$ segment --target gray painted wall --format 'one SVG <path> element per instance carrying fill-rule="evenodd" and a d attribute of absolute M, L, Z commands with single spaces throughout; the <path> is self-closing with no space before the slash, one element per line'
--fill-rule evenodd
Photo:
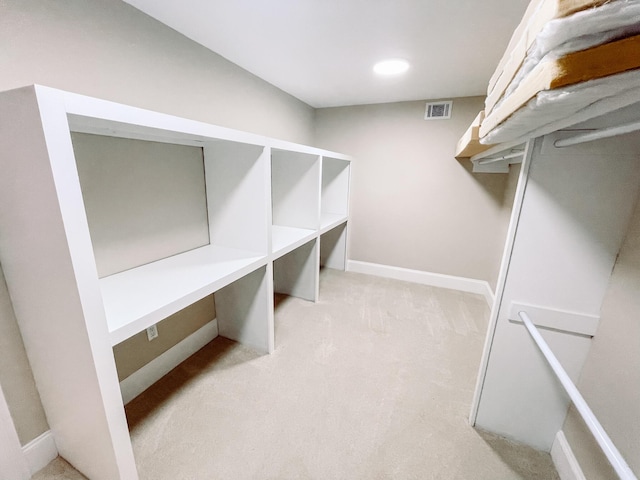
<path fill-rule="evenodd" d="M 517 177 L 518 166 L 508 175 L 472 174 L 470 161 L 455 161 L 454 154 L 456 143 L 483 106 L 483 97 L 454 98 L 451 120 L 424 121 L 424 101 L 320 109 L 316 111 L 316 145 L 355 156 L 351 194 L 350 259 L 488 281 L 495 288 Z"/>
<path fill-rule="evenodd" d="M 0 4 L 0 60 L 0 91 L 35 83 L 197 120 L 305 144 L 313 141 L 313 112 L 312 108 L 119 0 L 67 0 L 63 1 L 3 0 Z"/>
<path fill-rule="evenodd" d="M 628 231 L 612 274 L 602 307 L 600 324 L 594 337 L 577 386 L 609 436 L 634 472 L 640 475 L 640 374 L 640 267 L 640 201 L 636 206 Z M 576 410 L 571 408 L 563 426 L 563 430 L 588 480 L 603 480 L 617 477 Z"/>

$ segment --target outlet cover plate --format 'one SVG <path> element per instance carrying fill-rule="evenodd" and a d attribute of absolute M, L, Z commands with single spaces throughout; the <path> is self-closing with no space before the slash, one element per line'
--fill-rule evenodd
<path fill-rule="evenodd" d="M 157 325 L 151 325 L 153 326 L 147 328 L 146 330 L 148 339 L 148 341 L 151 341 L 159 336 L 158 335 Z"/>

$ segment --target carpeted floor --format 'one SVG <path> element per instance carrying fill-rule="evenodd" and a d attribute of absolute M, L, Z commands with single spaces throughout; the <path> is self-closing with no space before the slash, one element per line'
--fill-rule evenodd
<path fill-rule="evenodd" d="M 262 357 L 248 348 L 219 337 L 130 403 L 126 409 L 140 479 L 323 479 L 558 479 L 549 455 L 476 430 L 467 423 L 489 312 L 485 300 L 477 295 L 332 270 L 321 271 L 320 301 L 316 304 L 285 296 L 276 297 L 276 352 Z M 59 458 L 33 478 L 38 480 L 83 478 Z"/>

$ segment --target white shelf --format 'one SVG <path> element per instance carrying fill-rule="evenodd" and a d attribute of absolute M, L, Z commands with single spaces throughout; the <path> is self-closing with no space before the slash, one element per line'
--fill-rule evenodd
<path fill-rule="evenodd" d="M 343 214 L 321 213 L 321 224 L 320 233 L 322 234 L 346 222 L 348 218 L 347 215 Z"/>
<path fill-rule="evenodd" d="M 273 257 L 276 258 L 280 257 L 288 253 L 312 239 L 318 234 L 315 230 L 292 227 L 277 225 L 272 225 L 272 247 Z"/>
<path fill-rule="evenodd" d="M 210 245 L 200 248 L 106 277 L 100 280 L 100 284 L 108 326 L 111 344 L 115 345 L 207 295 L 223 287 L 267 263 L 266 256 L 251 252 Z"/>

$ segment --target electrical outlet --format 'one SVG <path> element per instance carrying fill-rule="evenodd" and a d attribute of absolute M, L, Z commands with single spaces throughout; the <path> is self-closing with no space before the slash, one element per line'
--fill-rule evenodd
<path fill-rule="evenodd" d="M 148 339 L 148 341 L 151 341 L 159 336 L 158 335 L 157 325 L 151 325 L 153 326 L 147 328 L 146 330 Z"/>

